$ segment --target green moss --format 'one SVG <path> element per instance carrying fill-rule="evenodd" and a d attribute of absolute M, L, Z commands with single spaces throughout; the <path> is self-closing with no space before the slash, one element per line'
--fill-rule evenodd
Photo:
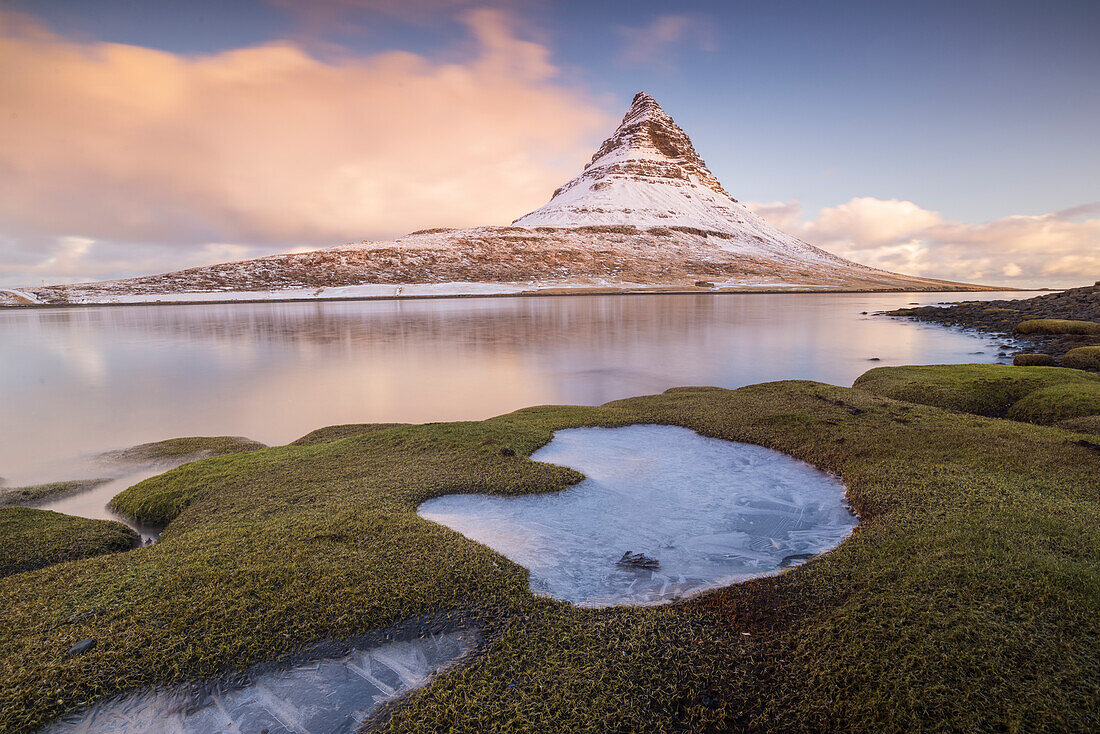
<path fill-rule="evenodd" d="M 1091 415 L 1082 417 L 1063 420 L 1055 424 L 1059 427 L 1068 430 L 1084 433 L 1090 433 L 1100 435 L 1100 415 Z"/>
<path fill-rule="evenodd" d="M 692 389 L 590 407 L 537 407 L 480 422 L 406 426 L 331 442 L 216 457 L 175 469 L 128 490 L 128 504 L 153 507 L 170 523 L 157 544 L 128 553 L 87 559 L 0 579 L 0 731 L 27 731 L 84 702 L 145 685 L 200 679 L 282 656 L 314 640 L 344 637 L 438 610 L 463 610 L 488 633 L 483 651 L 467 666 L 435 680 L 385 723 L 391 731 L 855 731 L 1088 730 L 1100 716 L 1100 567 L 1100 506 L 1095 489 L 1096 452 L 1065 431 L 898 402 L 869 392 L 805 382 L 784 382 L 732 390 Z M 514 494 L 557 491 L 579 480 L 578 473 L 527 459 L 561 427 L 633 423 L 679 424 L 717 438 L 752 442 L 790 453 L 842 477 L 862 525 L 840 548 L 791 571 L 664 607 L 585 609 L 531 596 L 525 570 L 479 544 L 416 516 L 417 504 L 454 491 Z M 73 642 L 88 636 L 101 643 L 80 658 L 61 658 Z M 103 612 L 73 624 L 64 621 L 96 608 Z"/>
<path fill-rule="evenodd" d="M 112 480 L 102 478 L 98 479 L 74 480 L 12 488 L 0 489 L 0 506 L 29 505 L 57 499 L 92 489 Z"/>
<path fill-rule="evenodd" d="M 255 451 L 266 448 L 264 444 L 242 437 L 220 436 L 218 437 L 192 437 L 176 438 L 143 444 L 120 450 L 107 452 L 100 455 L 103 460 L 115 462 L 137 463 L 164 460 L 171 460 L 194 455 L 198 458 L 225 454 Z"/>
<path fill-rule="evenodd" d="M 1003 417 L 1044 424 L 1100 413 L 1100 377 L 1082 371 L 1052 367 L 1011 367 L 1003 365 L 936 365 L 932 366 L 883 367 L 870 370 L 855 381 L 854 387 L 892 398 L 985 416 Z"/>
<path fill-rule="evenodd" d="M 2 508 L 0 512 L 0 577 L 33 570 L 60 563 L 129 549 L 140 539 L 136 533 L 119 522 L 75 517 L 45 510 L 25 508 Z"/>
<path fill-rule="evenodd" d="M 1016 366 L 1056 366 L 1056 361 L 1052 355 L 1040 353 L 1021 353 L 1014 356 L 1013 364 Z"/>
<path fill-rule="evenodd" d="M 1055 334 L 1100 335 L 1100 323 L 1090 321 L 1055 319 L 1034 319 L 1021 322 L 1014 328 L 1015 333 L 1026 334 Z"/>
<path fill-rule="evenodd" d="M 1100 382 L 1093 384 L 1068 384 L 1058 385 L 1034 391 L 1017 401 L 1009 410 L 1006 416 L 1011 419 L 1044 425 L 1048 425 L 1071 419 L 1086 417 L 1100 414 Z"/>
<path fill-rule="evenodd" d="M 352 436 L 409 425 L 402 423 L 367 423 L 365 424 L 343 424 L 317 429 L 294 441 L 290 445 L 294 446 L 307 445 L 336 441 Z"/>
<path fill-rule="evenodd" d="M 1100 370 L 1100 346 L 1083 346 L 1068 350 L 1063 359 L 1063 366 L 1076 369 L 1087 370 Z"/>
<path fill-rule="evenodd" d="M 982 310 L 982 314 L 989 315 L 1011 313 L 1017 313 L 1019 309 L 1003 308 L 993 307 L 995 308 L 986 308 Z"/>

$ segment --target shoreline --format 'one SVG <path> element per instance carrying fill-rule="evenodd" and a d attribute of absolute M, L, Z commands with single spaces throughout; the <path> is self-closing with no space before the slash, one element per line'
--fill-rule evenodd
<path fill-rule="evenodd" d="M 938 290 L 892 288 L 874 289 L 827 289 L 821 288 L 720 290 L 693 287 L 688 288 L 616 289 L 593 288 L 589 289 L 552 289 L 494 293 L 457 293 L 393 295 L 265 298 L 233 299 L 158 300 L 122 302 L 54 303 L 26 303 L 12 304 L 0 303 L 0 310 L 143 306 L 218 305 L 238 304 L 349 302 L 422 300 L 602 296 L 689 295 L 757 295 L 802 294 L 937 293 L 1042 292 L 1058 292 L 1047 289 L 1042 291 L 1017 288 L 981 287 Z"/>
<path fill-rule="evenodd" d="M 932 305 L 902 308 L 883 313 L 891 316 L 948 327 L 961 328 L 1017 341 L 1023 346 L 1017 353 L 1041 353 L 1060 358 L 1073 348 L 1100 344 L 1100 336 L 1063 332 L 1032 332 L 1017 330 L 1020 324 L 1027 321 L 1044 320 L 1068 320 L 1094 323 L 1100 320 L 1100 281 L 1095 284 L 1046 293 L 1023 299 L 962 302 L 945 305 Z"/>

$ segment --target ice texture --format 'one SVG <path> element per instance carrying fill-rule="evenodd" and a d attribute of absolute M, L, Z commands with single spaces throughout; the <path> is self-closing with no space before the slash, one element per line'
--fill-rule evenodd
<path fill-rule="evenodd" d="M 354 733 L 376 706 L 425 683 L 431 675 L 475 647 L 479 636 L 475 630 L 461 630 L 407 641 L 395 641 L 363 649 L 355 649 L 343 657 L 316 659 L 290 667 L 248 675 L 243 683 L 147 689 L 109 699 L 84 710 L 63 717 L 42 730 L 45 734 L 205 734 L 209 732 L 323 734 Z"/>
<path fill-rule="evenodd" d="M 758 446 L 704 437 L 686 428 L 657 425 L 634 425 L 620 428 L 580 428 L 557 431 L 551 442 L 531 456 L 533 460 L 574 468 L 587 476 L 580 484 L 560 492 L 518 497 L 499 497 L 476 494 L 442 496 L 421 504 L 419 514 L 496 550 L 529 570 L 531 591 L 585 606 L 655 603 L 773 573 L 837 546 L 858 523 L 845 502 L 845 487 L 836 478 L 790 456 Z M 626 551 L 656 558 L 660 565 L 657 571 L 616 565 Z"/>

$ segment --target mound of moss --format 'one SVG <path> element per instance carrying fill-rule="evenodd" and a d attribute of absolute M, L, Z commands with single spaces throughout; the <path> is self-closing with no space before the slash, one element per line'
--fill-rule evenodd
<path fill-rule="evenodd" d="M 317 429 L 294 441 L 289 445 L 296 446 L 330 442 L 343 439 L 349 437 L 409 425 L 404 423 L 367 423 L 363 424 L 341 424 Z"/>
<path fill-rule="evenodd" d="M 1011 367 L 1003 365 L 976 364 L 891 367 L 874 368 L 856 379 L 854 387 L 892 398 L 985 416 L 1000 417 L 1041 424 L 1052 424 L 1071 419 L 1100 414 L 1100 377 L 1082 371 L 1052 367 Z"/>
<path fill-rule="evenodd" d="M 1063 334 L 1084 335 L 1100 335 L 1100 323 L 1091 321 L 1056 319 L 1034 319 L 1021 322 L 1015 326 L 1014 331 L 1020 334 L 1042 334 L 1059 335 Z"/>
<path fill-rule="evenodd" d="M 19 507 L 0 509 L 0 577 L 42 568 L 58 563 L 126 550 L 134 546 L 139 540 L 137 533 L 119 522 L 75 517 L 51 511 Z"/>
<path fill-rule="evenodd" d="M 1017 366 L 1056 366 L 1056 361 L 1052 355 L 1040 353 L 1022 353 L 1015 355 L 1012 363 Z"/>
<path fill-rule="evenodd" d="M 87 559 L 0 579 L 0 731 L 24 732 L 89 701 L 136 687 L 200 679 L 286 656 L 315 641 L 347 637 L 445 609 L 468 614 L 486 633 L 482 651 L 467 666 L 438 678 L 377 724 L 391 731 L 858 731 L 1089 730 L 1100 716 L 1100 503 L 1096 491 L 1097 452 L 1065 431 L 898 402 L 869 392 L 806 382 L 783 382 L 729 390 L 686 389 L 594 407 L 538 407 L 479 422 L 405 426 L 330 442 L 228 455 L 192 463 L 141 483 L 124 493 L 126 507 L 148 507 L 169 524 L 157 544 L 127 553 Z M 842 477 L 862 525 L 841 547 L 793 570 L 665 606 L 586 609 L 530 595 L 526 571 L 492 550 L 415 515 L 419 503 L 455 491 L 515 494 L 558 491 L 581 479 L 575 471 L 528 460 L 559 428 L 636 423 L 678 424 L 715 438 L 752 442 L 788 453 Z M 72 643 L 87 637 L 100 643 L 78 659 L 62 657 Z"/>
<path fill-rule="evenodd" d="M 1100 370 L 1100 346 L 1084 346 L 1069 350 L 1065 355 L 1062 362 L 1063 366 L 1070 368 L 1084 370 Z"/>
<path fill-rule="evenodd" d="M 142 444 L 125 449 L 106 452 L 99 455 L 102 461 L 124 463 L 140 463 L 177 460 L 181 458 L 202 458 L 226 454 L 256 451 L 267 447 L 263 444 L 243 437 L 219 436 L 217 437 L 183 437 Z"/>
<path fill-rule="evenodd" d="M 0 506 L 10 506 L 29 505 L 45 502 L 80 493 L 97 487 L 112 480 L 105 478 L 97 479 L 73 480 L 11 488 L 0 489 Z"/>
<path fill-rule="evenodd" d="M 1068 419 L 1058 422 L 1057 426 L 1064 429 L 1084 433 L 1090 433 L 1100 435 L 1100 414 Z"/>

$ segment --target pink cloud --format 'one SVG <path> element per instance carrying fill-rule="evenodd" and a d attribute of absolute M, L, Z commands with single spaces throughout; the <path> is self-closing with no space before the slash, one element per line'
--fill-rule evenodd
<path fill-rule="evenodd" d="M 586 94 L 561 82 L 545 46 L 517 37 L 507 15 L 483 8 L 462 15 L 477 51 L 464 62 L 444 62 L 402 51 L 321 61 L 293 42 L 276 42 L 201 56 L 186 56 L 132 45 L 75 42 L 52 34 L 24 16 L 0 12 L 0 17 L 0 134 L 0 238 L 24 247 L 61 237 L 202 247 L 211 242 L 243 242 L 252 246 L 332 243 L 390 236 L 424 227 L 504 223 L 544 202 L 558 184 L 575 173 L 612 120 Z"/>
<path fill-rule="evenodd" d="M 753 210 L 773 224 L 840 255 L 873 266 L 912 275 L 1014 286 L 1061 287 L 1091 283 L 1100 278 L 1100 218 L 1086 218 L 1100 213 L 1100 201 L 1039 216 L 1010 216 L 979 224 L 948 221 L 939 214 L 907 201 L 857 197 L 839 206 L 822 209 L 814 219 L 806 219 L 798 202 L 748 203 Z"/>

